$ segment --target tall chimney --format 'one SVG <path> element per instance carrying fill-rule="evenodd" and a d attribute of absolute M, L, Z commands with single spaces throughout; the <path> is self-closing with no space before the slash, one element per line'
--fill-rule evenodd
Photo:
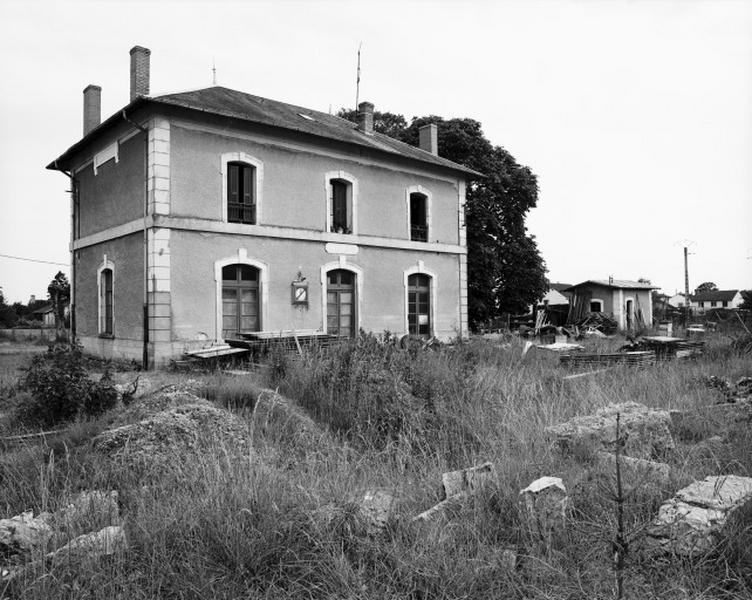
<path fill-rule="evenodd" d="M 139 46 L 134 46 L 130 51 L 131 60 L 130 67 L 130 102 L 140 96 L 149 96 L 150 65 L 150 56 L 151 52 L 149 49 Z"/>
<path fill-rule="evenodd" d="M 101 87 L 96 85 L 90 84 L 83 91 L 83 135 L 85 136 L 101 123 Z"/>
<path fill-rule="evenodd" d="M 367 134 L 373 134 L 373 118 L 374 106 L 372 103 L 364 101 L 358 105 L 358 129 Z"/>
<path fill-rule="evenodd" d="M 419 129 L 419 147 L 423 150 L 438 156 L 438 129 L 436 124 L 431 123 L 421 126 Z"/>

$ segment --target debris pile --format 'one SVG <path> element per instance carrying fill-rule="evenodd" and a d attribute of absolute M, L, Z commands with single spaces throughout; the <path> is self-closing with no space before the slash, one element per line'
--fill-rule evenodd
<path fill-rule="evenodd" d="M 225 410 L 217 409 L 204 400 L 162 411 L 135 423 L 104 431 L 94 438 L 94 447 L 112 458 L 119 458 L 130 464 L 158 464 L 164 462 L 168 457 L 181 456 L 190 451 L 198 451 L 213 440 L 227 441 L 232 448 L 243 448 L 248 438 L 248 427 L 242 420 Z"/>
<path fill-rule="evenodd" d="M 700 380 L 709 388 L 718 390 L 724 395 L 726 402 L 733 403 L 742 400 L 748 400 L 752 399 L 752 377 L 748 376 L 741 377 L 734 385 L 727 380 L 713 375 Z"/>
<path fill-rule="evenodd" d="M 585 335 L 593 335 L 595 331 L 605 335 L 612 335 L 618 330 L 618 324 L 612 316 L 602 312 L 592 312 L 587 314 L 582 318 L 571 323 L 576 326 L 580 332 L 580 336 Z"/>
<path fill-rule="evenodd" d="M 74 561 L 79 564 L 124 551 L 128 546 L 119 511 L 117 491 L 84 491 L 69 499 L 68 503 L 53 513 L 43 512 L 34 517 L 32 510 L 6 519 L 0 519 L 0 581 L 7 581 L 18 578 L 42 565 L 53 567 L 63 564 L 68 566 Z"/>

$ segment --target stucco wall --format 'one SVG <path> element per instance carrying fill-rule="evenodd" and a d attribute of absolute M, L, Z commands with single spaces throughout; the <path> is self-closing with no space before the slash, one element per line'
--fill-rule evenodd
<path fill-rule="evenodd" d="M 339 260 L 339 256 L 327 253 L 323 243 L 282 240 L 223 234 L 205 234 L 183 231 L 173 231 L 171 239 L 171 287 L 173 332 L 175 341 L 189 341 L 205 335 L 211 339 L 216 337 L 217 302 L 216 298 L 215 261 L 237 257 L 240 249 L 249 259 L 265 263 L 268 269 L 268 300 L 265 319 L 261 326 L 264 330 L 323 329 L 321 267 Z M 367 331 L 405 333 L 404 270 L 418 265 L 418 259 L 422 258 L 425 270 L 435 273 L 437 288 L 435 296 L 434 333 L 437 337 L 449 338 L 459 334 L 459 306 L 458 255 L 421 253 L 400 250 L 360 247 L 357 255 L 346 257 L 344 268 L 354 265 L 363 271 L 359 293 L 360 326 Z M 296 276 L 299 267 L 309 283 L 309 302 L 307 310 L 291 305 L 291 283 Z"/>
<path fill-rule="evenodd" d="M 301 141 L 293 148 L 278 147 L 266 143 L 189 129 L 173 122 L 171 129 L 171 184 L 172 196 L 171 215 L 222 220 L 222 192 L 221 157 L 223 153 L 244 152 L 263 162 L 263 203 L 260 224 L 302 228 L 323 231 L 327 223 L 325 173 L 343 170 L 358 180 L 358 233 L 409 240 L 406 188 L 421 185 L 432 193 L 430 241 L 458 244 L 458 180 L 441 179 L 428 174 L 420 175 L 315 153 L 314 148 Z"/>
<path fill-rule="evenodd" d="M 98 337 L 98 320 L 99 298 L 97 273 L 106 253 L 107 260 L 113 262 L 113 295 L 114 299 L 113 312 L 113 338 L 119 342 L 126 340 L 142 341 L 143 271 L 143 247 L 141 234 L 133 234 L 76 251 L 75 278 L 76 335 L 82 337 Z M 103 340 L 104 345 L 113 345 L 112 340 Z"/>
<path fill-rule="evenodd" d="M 96 176 L 91 163 L 76 173 L 79 192 L 79 220 L 77 237 L 81 237 L 102 231 L 107 228 L 122 224 L 142 216 L 145 190 L 144 134 L 139 133 L 119 145 L 118 162 L 112 159 L 98 166 Z"/>

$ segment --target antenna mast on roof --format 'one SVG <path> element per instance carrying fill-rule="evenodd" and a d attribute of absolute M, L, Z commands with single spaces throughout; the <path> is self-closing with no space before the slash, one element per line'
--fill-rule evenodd
<path fill-rule="evenodd" d="M 212 74 L 212 81 L 213 85 L 217 86 L 216 73 L 216 67 L 215 60 L 213 57 Z"/>
<path fill-rule="evenodd" d="M 359 102 L 359 91 L 361 68 L 360 64 L 361 54 L 362 42 L 360 42 L 357 54 L 357 65 L 356 88 L 356 96 L 355 109 L 357 114 Z"/>

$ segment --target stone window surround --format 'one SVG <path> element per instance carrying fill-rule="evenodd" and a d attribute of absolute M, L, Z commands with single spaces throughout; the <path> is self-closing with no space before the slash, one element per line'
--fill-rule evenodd
<path fill-rule="evenodd" d="M 242 264 L 251 266 L 259 270 L 260 303 L 259 322 L 260 331 L 264 328 L 268 322 L 269 296 L 269 268 L 267 264 L 257 259 L 248 257 L 246 248 L 239 248 L 237 254 L 214 261 L 215 297 L 215 341 L 222 342 L 222 267 L 234 264 Z"/>
<path fill-rule="evenodd" d="M 103 254 L 103 259 L 97 270 L 97 290 L 98 298 L 97 303 L 98 309 L 97 330 L 99 336 L 108 337 L 114 337 L 115 327 L 115 304 L 116 300 L 115 289 L 115 267 L 114 262 L 109 260 L 107 254 Z M 102 278 L 102 273 L 108 269 L 112 272 L 112 333 L 107 333 L 103 331 L 103 312 L 104 308 L 103 301 Z"/>
<path fill-rule="evenodd" d="M 234 162 L 244 163 L 254 167 L 254 200 L 256 208 L 256 221 L 255 225 L 261 224 L 263 217 L 263 189 L 264 173 L 263 162 L 259 159 L 243 152 L 230 152 L 221 154 L 221 170 L 220 168 L 222 183 L 222 211 L 221 220 L 228 223 L 228 192 L 227 188 L 228 170 L 228 164 Z"/>
<path fill-rule="evenodd" d="M 430 242 L 430 238 L 432 230 L 432 200 L 433 196 L 430 190 L 420 185 L 414 185 L 406 188 L 405 193 L 406 215 L 406 238 L 411 241 L 410 197 L 412 193 L 422 194 L 426 199 L 426 210 L 427 242 Z"/>
<path fill-rule="evenodd" d="M 404 318 L 403 325 L 405 334 L 409 334 L 408 310 L 409 306 L 408 297 L 408 281 L 410 275 L 418 274 L 427 275 L 430 279 L 430 296 L 429 300 L 430 306 L 430 312 L 431 336 L 435 336 L 435 324 L 437 288 L 437 275 L 433 271 L 426 268 L 423 261 L 419 260 L 416 265 L 408 268 L 403 271 L 404 305 Z"/>
<path fill-rule="evenodd" d="M 348 187 L 348 208 L 351 212 L 349 218 L 351 225 L 351 235 L 358 235 L 358 205 L 359 189 L 358 180 L 351 174 L 343 170 L 325 172 L 324 178 L 324 190 L 326 202 L 326 208 L 324 224 L 324 232 L 330 232 L 331 226 L 331 219 L 330 215 L 332 210 L 331 185 L 331 180 L 341 180 L 350 184 Z"/>
<path fill-rule="evenodd" d="M 355 304 L 356 308 L 354 332 L 357 335 L 361 328 L 362 303 L 364 284 L 364 272 L 361 267 L 353 263 L 347 262 L 346 255 L 340 255 L 338 261 L 326 263 L 320 267 L 320 279 L 322 290 L 321 308 L 322 310 L 322 332 L 328 333 L 327 289 L 328 291 L 327 275 L 329 271 L 342 269 L 355 273 Z"/>

